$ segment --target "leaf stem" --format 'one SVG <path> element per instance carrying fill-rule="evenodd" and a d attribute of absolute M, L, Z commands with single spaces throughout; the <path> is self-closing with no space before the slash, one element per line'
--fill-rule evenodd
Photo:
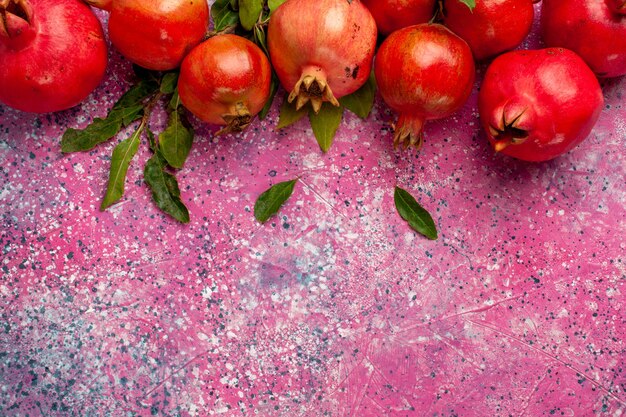
<path fill-rule="evenodd" d="M 151 98 L 145 106 L 144 109 L 144 113 L 141 120 L 141 124 L 145 126 L 144 127 L 148 125 L 150 117 L 154 108 L 163 96 L 163 95 L 164 94 L 159 91 Z"/>

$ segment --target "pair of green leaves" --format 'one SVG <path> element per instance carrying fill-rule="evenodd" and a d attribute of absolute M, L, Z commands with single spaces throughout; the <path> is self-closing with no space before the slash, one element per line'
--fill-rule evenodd
<path fill-rule="evenodd" d="M 118 143 L 112 153 L 108 184 L 100 209 L 105 210 L 117 202 L 123 197 L 128 169 L 140 146 L 142 136 L 147 133 L 153 156 L 146 164 L 144 170 L 144 179 L 152 191 L 153 199 L 159 208 L 181 222 L 186 223 L 190 220 L 188 211 L 180 198 L 180 192 L 176 179 L 168 170 L 182 168 L 193 144 L 193 131 L 187 124 L 176 89 L 178 73 L 157 74 L 143 71 L 136 72 L 143 78 L 125 93 L 110 110 L 106 118 L 97 118 L 84 129 L 67 129 L 61 140 L 61 149 L 65 153 L 91 150 L 99 144 L 105 142 L 119 134 L 122 127 L 127 127 L 137 120 L 141 121 L 130 137 Z M 166 107 L 168 114 L 168 124 L 165 130 L 159 134 L 158 143 L 147 125 L 152 109 L 164 97 L 170 97 Z"/>
<path fill-rule="evenodd" d="M 216 0 L 211 8 L 211 14 L 214 24 L 213 31 L 220 32 L 227 30 L 233 30 L 239 26 L 245 31 L 252 31 L 256 25 L 261 26 L 266 24 L 269 17 L 285 0 Z"/>
<path fill-rule="evenodd" d="M 394 196 L 394 200 L 396 208 L 401 217 L 406 220 L 412 229 L 432 240 L 436 240 L 438 236 L 436 227 L 431 215 L 420 205 L 410 193 L 399 187 L 395 187 Z M 275 214 L 279 211 L 282 206 L 292 195 L 298 179 L 278 183 L 271 187 L 260 195 L 255 203 L 254 212 L 255 217 L 259 222 L 264 223 Z"/>
<path fill-rule="evenodd" d="M 315 113 L 310 106 L 306 106 L 296 111 L 294 104 L 288 102 L 286 98 L 282 103 L 279 114 L 279 121 L 276 128 L 281 129 L 291 125 L 308 115 L 311 127 L 318 144 L 323 152 L 327 152 L 331 148 L 334 138 L 342 120 L 344 109 L 347 109 L 362 119 L 366 119 L 369 115 L 372 109 L 374 102 L 376 89 L 376 85 L 374 76 L 372 73 L 367 82 L 358 90 L 352 94 L 339 99 L 340 107 L 335 107 L 329 103 L 325 102 L 318 113 Z"/>

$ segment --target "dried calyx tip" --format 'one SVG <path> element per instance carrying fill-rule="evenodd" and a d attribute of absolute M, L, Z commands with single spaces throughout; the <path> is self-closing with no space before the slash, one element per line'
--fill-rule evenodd
<path fill-rule="evenodd" d="M 404 149 L 413 148 L 419 151 L 422 147 L 424 142 L 423 132 L 419 132 L 418 134 L 408 131 L 404 130 L 399 130 L 394 134 L 394 138 L 393 145 L 395 150 L 401 145 Z"/>
<path fill-rule="evenodd" d="M 394 150 L 401 146 L 405 149 L 412 148 L 420 150 L 424 142 L 424 137 L 422 129 L 425 121 L 416 116 L 408 116 L 401 114 L 398 119 L 397 124 L 393 126 L 394 130 L 394 140 L 393 142 Z"/>
<path fill-rule="evenodd" d="M 339 103 L 334 96 L 330 87 L 324 79 L 320 79 L 312 75 L 304 75 L 296 84 L 293 90 L 288 97 L 288 102 L 291 103 L 296 99 L 296 109 L 300 109 L 310 101 L 314 111 L 318 113 L 324 102 L 329 102 L 333 105 L 338 107 Z"/>
<path fill-rule="evenodd" d="M 249 126 L 252 120 L 252 116 L 247 108 L 244 103 L 238 101 L 230 113 L 226 113 L 221 116 L 224 121 L 227 125 L 225 127 L 216 132 L 216 136 L 231 133 L 236 133 L 242 131 Z"/>
<path fill-rule="evenodd" d="M 0 38 L 12 48 L 18 48 L 25 47 L 29 40 L 36 34 L 32 29 L 33 23 L 33 9 L 27 0 L 0 0 Z"/>
<path fill-rule="evenodd" d="M 0 0 L 0 15 L 3 21 L 6 21 L 7 17 L 5 16 L 9 13 L 14 15 L 30 23 L 32 13 L 32 9 L 26 0 Z"/>

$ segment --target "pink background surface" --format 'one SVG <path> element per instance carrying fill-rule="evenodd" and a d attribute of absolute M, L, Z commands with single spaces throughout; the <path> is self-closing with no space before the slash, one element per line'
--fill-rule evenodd
<path fill-rule="evenodd" d="M 214 138 L 215 127 L 193 122 L 198 136 L 186 165 L 177 175 L 192 218 L 190 225 L 180 225 L 155 208 L 141 174 L 149 153 L 144 142 L 129 171 L 125 199 L 105 213 L 97 210 L 106 188 L 110 154 L 118 138 L 87 153 L 62 155 L 59 140 L 66 127 L 82 127 L 95 116 L 103 116 L 132 80 L 130 65 L 112 49 L 109 72 L 99 89 L 78 108 L 50 115 L 23 114 L 0 105 L 0 243 L 2 252 L 0 290 L 0 416 L 210 416 L 623 416 L 626 411 L 625 297 L 626 111 L 622 104 L 626 78 L 603 82 L 606 106 L 592 135 L 571 153 L 545 164 L 528 164 L 493 154 L 478 124 L 475 92 L 459 114 L 427 125 L 425 146 L 419 154 L 392 150 L 390 127 L 393 116 L 379 99 L 367 122 L 346 113 L 333 148 L 326 154 L 320 152 L 306 120 L 276 133 L 279 98 L 265 121 L 256 121 L 244 135 Z M 414 233 L 397 215 L 392 201 L 395 184 L 409 190 L 434 216 L 440 239 L 432 242 Z M 302 180 L 279 215 L 263 226 L 251 215 L 255 200 L 269 185 L 299 176 Z M 154 129 L 163 125 L 163 114 L 152 119 Z"/>

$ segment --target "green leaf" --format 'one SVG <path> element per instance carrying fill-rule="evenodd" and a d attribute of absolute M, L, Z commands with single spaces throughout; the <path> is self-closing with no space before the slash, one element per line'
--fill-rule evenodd
<path fill-rule="evenodd" d="M 399 187 L 395 187 L 394 199 L 397 210 L 401 217 L 408 222 L 412 229 L 432 240 L 436 240 L 438 236 L 435 224 L 430 214 L 421 206 L 419 204 L 411 194 Z"/>
<path fill-rule="evenodd" d="M 118 133 L 122 125 L 122 117 L 119 115 L 112 114 L 105 119 L 99 118 L 95 118 L 92 123 L 83 129 L 79 129 L 69 128 L 65 131 L 61 140 L 61 152 L 66 153 L 85 151 L 90 150 L 99 144 L 107 141 Z"/>
<path fill-rule="evenodd" d="M 295 185 L 298 179 L 279 183 L 271 187 L 260 195 L 255 203 L 254 212 L 254 216 L 259 222 L 263 223 L 269 219 L 272 215 L 276 214 L 285 201 L 292 195 Z"/>
<path fill-rule="evenodd" d="M 158 151 L 146 164 L 144 170 L 144 178 L 152 192 L 153 199 L 160 209 L 182 223 L 189 223 L 190 219 L 188 210 L 180 198 L 180 190 L 176 178 L 165 170 L 166 162 Z"/>
<path fill-rule="evenodd" d="M 152 81 L 141 81 L 126 92 L 117 102 L 110 111 L 106 118 L 95 118 L 92 123 L 83 129 L 76 129 L 70 128 L 65 131 L 61 141 L 61 150 L 65 153 L 84 151 L 90 150 L 99 144 L 107 141 L 118 133 L 122 126 L 127 126 L 142 116 L 144 107 L 143 102 L 158 90 L 158 84 Z"/>
<path fill-rule="evenodd" d="M 164 158 L 171 167 L 178 168 L 182 168 L 192 146 L 194 133 L 193 130 L 185 125 L 181 116 L 180 110 L 170 112 L 168 126 L 164 132 L 159 135 L 159 148 Z"/>
<path fill-rule="evenodd" d="M 307 109 L 303 107 L 299 110 L 296 110 L 295 105 L 288 102 L 286 95 L 280 107 L 279 114 L 279 121 L 276 127 L 277 130 L 287 127 L 295 123 L 304 117 L 307 113 Z"/>
<path fill-rule="evenodd" d="M 147 133 L 149 146 L 151 151 L 155 153 L 158 151 L 158 147 L 154 133 L 148 128 L 146 129 Z"/>
<path fill-rule="evenodd" d="M 475 7 L 475 0 L 460 0 L 461 2 L 462 3 L 466 5 L 472 12 Z"/>
<path fill-rule="evenodd" d="M 219 32 L 231 26 L 236 26 L 239 22 L 239 13 L 232 8 L 230 0 L 216 0 L 211 9 L 211 16 L 214 23 L 213 31 Z"/>
<path fill-rule="evenodd" d="M 165 74 L 162 79 L 160 86 L 160 92 L 164 94 L 172 94 L 176 90 L 178 79 L 179 74 L 176 72 L 171 72 Z"/>
<path fill-rule="evenodd" d="M 154 80 L 143 80 L 132 87 L 121 97 L 111 110 L 111 112 L 120 112 L 122 116 L 122 120 L 123 126 L 127 126 L 134 121 L 143 115 L 143 104 L 146 100 L 157 92 L 159 88 L 158 83 Z"/>
<path fill-rule="evenodd" d="M 317 114 L 311 109 L 309 112 L 309 118 L 313 132 L 319 145 L 323 152 L 327 152 L 333 143 L 336 132 L 341 122 L 343 113 L 343 108 L 334 106 L 328 102 L 324 102 L 320 110 Z"/>
<path fill-rule="evenodd" d="M 376 89 L 376 84 L 373 72 L 366 83 L 357 91 L 347 96 L 342 97 L 339 101 L 341 105 L 362 119 L 366 119 L 369 115 L 373 107 Z"/>
<path fill-rule="evenodd" d="M 271 13 L 273 13 L 279 6 L 283 4 L 286 0 L 268 0 L 267 3 Z"/>
<path fill-rule="evenodd" d="M 252 30 L 258 21 L 261 14 L 263 10 L 263 0 L 239 0 L 239 16 L 240 22 L 243 28 L 248 31 Z"/>
<path fill-rule="evenodd" d="M 125 182 L 129 166 L 139 147 L 141 134 L 144 128 L 143 123 L 128 139 L 124 140 L 117 145 L 112 154 L 108 185 L 106 193 L 101 205 L 100 210 L 104 210 L 120 200 L 124 193 Z"/>
<path fill-rule="evenodd" d="M 140 105 L 142 105 L 144 101 L 158 91 L 159 87 L 158 83 L 153 80 L 142 80 L 129 89 L 118 101 L 114 106 L 112 110 L 118 110 L 129 107 Z"/>
<path fill-rule="evenodd" d="M 176 88 L 173 93 L 171 98 L 168 104 L 168 110 L 170 111 L 177 110 L 181 104 L 180 99 L 179 92 L 178 88 Z"/>
<path fill-rule="evenodd" d="M 272 74 L 270 86 L 270 94 L 268 99 L 265 105 L 261 111 L 260 111 L 258 116 L 260 120 L 265 119 L 270 110 L 276 94 L 278 90 L 279 83 L 275 75 L 276 74 Z"/>

